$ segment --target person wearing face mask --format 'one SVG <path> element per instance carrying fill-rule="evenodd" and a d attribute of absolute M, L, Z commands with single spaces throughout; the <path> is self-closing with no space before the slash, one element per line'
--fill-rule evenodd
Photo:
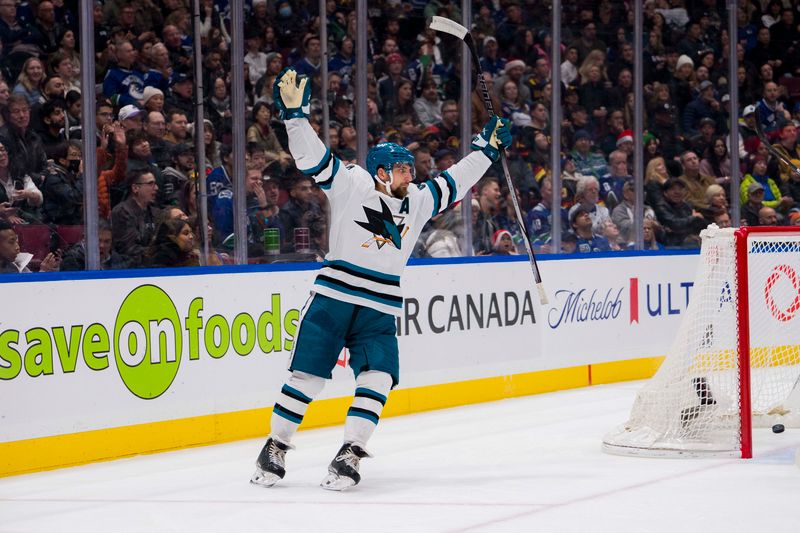
<path fill-rule="evenodd" d="M 76 141 L 63 141 L 52 150 L 54 163 L 50 168 L 45 178 L 43 189 L 44 202 L 43 207 L 44 216 L 48 222 L 61 225 L 78 225 L 83 224 L 83 178 L 81 174 L 82 152 L 80 143 Z"/>
<path fill-rule="evenodd" d="M 281 1 L 278 6 L 278 15 L 282 18 L 287 19 L 291 17 L 293 12 L 291 4 L 289 1 Z"/>
<path fill-rule="evenodd" d="M 277 37 L 279 48 L 291 48 L 295 46 L 304 33 L 305 21 L 301 13 L 295 13 L 292 3 L 288 0 L 277 1 L 276 10 L 277 15 L 273 24 Z M 259 0 L 254 1 L 254 10 L 256 5 Z"/>

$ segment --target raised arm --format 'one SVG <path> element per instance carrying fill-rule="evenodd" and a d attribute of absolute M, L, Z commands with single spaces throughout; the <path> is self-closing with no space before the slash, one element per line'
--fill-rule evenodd
<path fill-rule="evenodd" d="M 433 199 L 432 216 L 438 214 L 457 201 L 462 199 L 475 183 L 480 180 L 492 164 L 500 158 L 500 150 L 511 145 L 512 139 L 508 120 L 492 115 L 480 134 L 474 138 L 471 146 L 474 151 L 434 179 L 425 183 Z"/>
<path fill-rule="evenodd" d="M 294 118 L 285 121 L 289 144 L 289 150 L 298 169 L 303 173 L 312 177 L 321 185 L 326 180 L 330 178 L 340 166 L 340 161 L 331 152 L 330 148 L 325 146 L 309 123 L 306 118 Z"/>
<path fill-rule="evenodd" d="M 304 174 L 313 178 L 323 191 L 330 195 L 334 195 L 345 187 L 340 187 L 348 174 L 342 163 L 319 138 L 307 119 L 310 108 L 310 90 L 309 79 L 305 76 L 298 76 L 294 68 L 286 68 L 278 76 L 273 87 L 273 98 L 278 110 L 279 117 L 284 120 L 287 131 L 290 152 L 298 169 Z"/>

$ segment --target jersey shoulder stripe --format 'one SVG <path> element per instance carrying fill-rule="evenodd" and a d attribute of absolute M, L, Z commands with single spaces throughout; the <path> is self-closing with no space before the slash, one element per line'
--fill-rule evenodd
<path fill-rule="evenodd" d="M 448 199 L 446 208 L 453 204 L 456 200 L 456 185 L 455 181 L 448 171 L 444 171 L 440 174 L 446 181 L 449 191 Z"/>
<path fill-rule="evenodd" d="M 441 198 L 442 194 L 439 186 L 435 180 L 430 180 L 425 183 L 430 190 L 434 200 L 434 205 L 431 217 L 438 214 L 441 207 Z"/>
<path fill-rule="evenodd" d="M 322 170 L 326 168 L 330 162 L 331 158 L 331 152 L 330 148 L 326 148 L 326 151 L 322 159 L 319 164 L 314 167 L 307 169 L 298 169 L 304 174 L 313 176 L 319 174 Z"/>
<path fill-rule="evenodd" d="M 399 287 L 400 283 L 400 277 L 386 274 L 362 267 L 356 265 L 342 260 L 324 261 L 323 266 L 341 271 L 356 277 L 375 282 Z"/>
<path fill-rule="evenodd" d="M 333 156 L 333 168 L 330 177 L 323 181 L 317 183 L 321 189 L 328 190 L 331 188 L 334 178 L 338 171 L 340 165 L 340 161 L 337 157 Z"/>

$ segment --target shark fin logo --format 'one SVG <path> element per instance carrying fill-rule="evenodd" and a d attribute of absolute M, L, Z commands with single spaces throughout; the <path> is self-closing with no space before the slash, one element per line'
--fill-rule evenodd
<path fill-rule="evenodd" d="M 366 222 L 358 221 L 354 221 L 360 226 L 374 235 L 361 245 L 367 249 L 374 240 L 380 250 L 387 243 L 393 244 L 397 249 L 401 249 L 402 237 L 409 231 L 403 222 L 406 217 L 394 216 L 388 206 L 381 197 L 379 199 L 381 206 L 381 212 L 364 206 L 364 210 L 367 218 Z"/>

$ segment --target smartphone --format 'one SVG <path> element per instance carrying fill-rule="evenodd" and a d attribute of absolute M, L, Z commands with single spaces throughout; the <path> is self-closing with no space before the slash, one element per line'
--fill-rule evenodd
<path fill-rule="evenodd" d="M 20 191 L 24 190 L 24 181 L 21 179 L 14 179 L 14 191 Z M 14 207 L 19 207 L 25 203 L 24 199 L 13 200 L 12 205 Z"/>
<path fill-rule="evenodd" d="M 48 248 L 50 253 L 52 253 L 58 257 L 61 253 L 61 238 L 55 230 L 51 228 L 50 235 L 49 244 Z"/>

